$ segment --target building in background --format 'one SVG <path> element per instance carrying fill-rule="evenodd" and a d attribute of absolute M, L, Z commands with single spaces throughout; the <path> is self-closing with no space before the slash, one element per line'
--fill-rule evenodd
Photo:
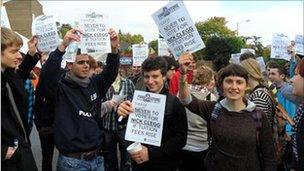
<path fill-rule="evenodd" d="M 6 0 L 8 1 L 3 1 L 3 6 L 5 6 L 9 20 L 10 21 L 11 29 L 15 31 L 28 38 L 32 37 L 32 27 L 31 29 L 33 19 L 37 17 L 38 16 L 43 14 L 43 8 L 39 1 L 37 0 Z"/>

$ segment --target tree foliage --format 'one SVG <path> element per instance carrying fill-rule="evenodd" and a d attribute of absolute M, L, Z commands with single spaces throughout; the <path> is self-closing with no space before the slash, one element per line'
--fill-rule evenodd
<path fill-rule="evenodd" d="M 56 22 L 56 23 L 58 30 L 59 37 L 62 39 L 69 30 L 73 28 L 72 27 L 70 24 L 61 24 L 58 22 Z"/>
<path fill-rule="evenodd" d="M 215 17 L 217 16 L 210 18 L 203 22 L 197 22 L 195 25 L 198 31 L 204 42 L 206 42 L 208 38 L 213 37 L 211 36 L 226 37 L 234 36 L 235 34 L 235 32 L 230 30 L 226 25 L 227 23 L 225 17 Z"/>
<path fill-rule="evenodd" d="M 157 54 L 158 52 L 158 40 L 156 39 L 157 40 L 153 40 L 148 43 L 149 47 L 153 49 Z"/>
<path fill-rule="evenodd" d="M 118 31 L 120 37 L 121 45 L 121 49 L 123 52 L 130 53 L 132 50 L 131 45 L 134 44 L 138 44 L 144 41 L 144 39 L 142 35 L 141 34 L 137 34 L 133 35 L 129 33 L 123 33 L 120 29 L 119 32 Z"/>

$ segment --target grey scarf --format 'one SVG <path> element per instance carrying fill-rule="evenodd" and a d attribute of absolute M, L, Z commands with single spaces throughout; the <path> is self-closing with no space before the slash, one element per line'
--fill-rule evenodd
<path fill-rule="evenodd" d="M 84 78 L 80 78 L 75 75 L 75 74 L 70 71 L 70 72 L 67 73 L 65 77 L 65 79 L 71 82 L 73 82 L 80 86 L 85 88 L 88 87 L 89 83 L 90 83 L 90 79 L 88 77 Z"/>

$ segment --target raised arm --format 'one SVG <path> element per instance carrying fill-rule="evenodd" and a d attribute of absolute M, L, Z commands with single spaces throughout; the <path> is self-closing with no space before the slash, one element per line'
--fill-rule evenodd
<path fill-rule="evenodd" d="M 112 29 L 109 30 L 109 31 L 111 43 L 112 53 L 109 53 L 107 58 L 105 70 L 99 74 L 95 76 L 92 77 L 92 80 L 97 83 L 97 87 L 99 88 L 100 92 L 100 96 L 103 97 L 109 88 L 115 80 L 116 77 L 118 73 L 119 65 L 119 52 L 120 42 L 119 35 Z"/>
<path fill-rule="evenodd" d="M 31 71 L 39 60 L 41 56 L 38 52 L 37 54 L 37 43 L 38 41 L 36 37 L 34 36 L 32 37 L 31 37 L 27 44 L 28 44 L 28 48 L 29 50 L 22 62 L 19 66 L 17 72 L 22 79 L 26 79 L 28 78 Z"/>

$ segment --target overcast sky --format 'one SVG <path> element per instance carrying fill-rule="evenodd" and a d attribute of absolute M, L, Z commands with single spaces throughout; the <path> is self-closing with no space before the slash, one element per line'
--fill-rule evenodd
<path fill-rule="evenodd" d="M 283 33 L 288 35 L 292 40 L 297 33 L 303 35 L 303 0 L 299 1 L 184 1 L 188 11 L 194 22 L 203 21 L 213 16 L 225 17 L 228 22 L 227 25 L 231 30 L 236 30 L 237 26 L 237 22 L 241 22 L 249 19 L 250 21 L 239 24 L 239 35 L 246 36 L 260 36 L 263 44 L 268 46 L 271 42 L 272 33 Z M 81 13 L 92 11 L 101 12 L 109 15 L 110 22 L 110 26 L 117 30 L 120 29 L 124 32 L 128 32 L 134 34 L 142 34 L 147 43 L 152 40 L 157 39 L 158 35 L 158 29 L 151 16 L 156 11 L 166 5 L 169 1 L 162 1 L 158 0 L 156 1 L 39 1 L 43 6 L 43 10 L 45 14 L 54 15 L 59 22 L 72 24 L 79 19 Z"/>

